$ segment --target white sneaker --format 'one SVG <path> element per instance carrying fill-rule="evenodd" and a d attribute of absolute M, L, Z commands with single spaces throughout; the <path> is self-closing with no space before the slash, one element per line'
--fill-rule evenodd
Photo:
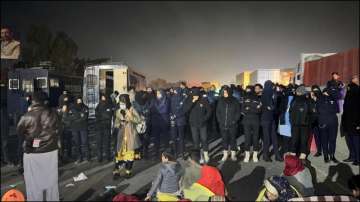
<path fill-rule="evenodd" d="M 228 156 L 228 151 L 226 150 L 223 151 L 223 156 L 221 160 L 223 162 L 225 162 L 227 160 Z"/>
<path fill-rule="evenodd" d="M 244 162 L 247 163 L 249 162 L 250 154 L 250 152 L 249 151 L 245 151 L 245 155 Z"/>
<path fill-rule="evenodd" d="M 237 161 L 236 152 L 237 151 L 231 151 L 231 160 L 233 161 Z"/>
<path fill-rule="evenodd" d="M 205 163 L 204 158 L 202 153 L 200 153 L 200 159 L 199 163 L 202 164 L 204 164 Z"/>
<path fill-rule="evenodd" d="M 204 151 L 203 155 L 204 153 L 204 159 L 205 163 L 208 163 L 209 161 L 209 156 L 207 151 Z"/>
<path fill-rule="evenodd" d="M 258 153 L 259 152 L 255 151 L 253 153 L 253 162 L 256 162 L 254 163 L 258 162 Z"/>

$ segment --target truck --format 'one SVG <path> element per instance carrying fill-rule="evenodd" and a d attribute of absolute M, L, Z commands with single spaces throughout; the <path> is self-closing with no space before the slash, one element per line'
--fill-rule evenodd
<path fill-rule="evenodd" d="M 345 84 L 350 82 L 352 76 L 359 75 L 359 48 L 354 48 L 349 50 L 342 52 L 334 54 L 315 60 L 308 61 L 304 63 L 304 69 L 303 78 L 302 82 L 307 86 L 315 85 L 324 86 L 326 85 L 327 81 L 331 79 L 331 72 L 338 72 L 340 76 L 340 80 L 342 80 Z"/>
<path fill-rule="evenodd" d="M 252 85 L 256 85 L 254 84 L 259 83 L 262 85 L 264 85 L 265 81 L 270 80 L 275 83 L 278 83 L 280 80 L 280 69 L 257 69 L 250 74 L 250 84 Z"/>
<path fill-rule="evenodd" d="M 304 67 L 305 63 L 311 61 L 318 60 L 324 57 L 330 56 L 335 54 L 337 53 L 301 53 L 300 56 L 300 61 L 296 70 L 294 79 L 294 83 L 298 85 L 303 84 L 304 76 Z"/>
<path fill-rule="evenodd" d="M 128 93 L 131 87 L 136 90 L 145 90 L 146 86 L 146 77 L 142 74 L 129 67 L 128 65 L 121 63 L 109 63 L 105 64 L 91 65 L 86 67 L 84 72 L 83 93 L 83 101 L 89 108 L 89 118 L 93 118 L 95 115 L 95 109 L 99 101 L 100 94 L 104 94 L 109 95 L 115 91 L 117 91 L 121 94 Z"/>

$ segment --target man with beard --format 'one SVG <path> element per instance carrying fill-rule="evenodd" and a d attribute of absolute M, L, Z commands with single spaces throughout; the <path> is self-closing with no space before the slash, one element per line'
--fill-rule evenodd
<path fill-rule="evenodd" d="M 98 162 L 102 162 L 103 158 L 103 150 L 105 150 L 106 156 L 107 161 L 111 161 L 111 150 L 110 152 L 111 143 L 110 138 L 111 140 L 111 125 L 114 108 L 108 96 L 107 96 L 103 94 L 100 97 L 100 101 L 95 110 L 96 121 L 97 135 L 97 152 Z"/>
<path fill-rule="evenodd" d="M 86 161 L 90 161 L 88 138 L 88 117 L 89 111 L 87 106 L 82 102 L 82 98 L 78 97 L 75 104 L 71 105 L 70 109 L 72 112 L 72 121 L 73 119 L 71 126 L 72 134 L 78 154 L 77 155 L 77 160 L 75 164 L 82 162 L 86 157 Z"/>
<path fill-rule="evenodd" d="M 240 118 L 240 105 L 237 99 L 232 96 L 232 89 L 226 85 L 223 89 L 223 93 L 221 98 L 220 98 L 216 107 L 216 117 L 219 124 L 221 135 L 222 133 L 223 149 L 223 154 L 222 161 L 226 161 L 228 157 L 228 150 L 230 145 L 231 155 L 231 161 L 237 161 L 236 154 L 236 147 L 237 149 L 236 140 L 236 135 L 238 127 L 238 123 Z"/>

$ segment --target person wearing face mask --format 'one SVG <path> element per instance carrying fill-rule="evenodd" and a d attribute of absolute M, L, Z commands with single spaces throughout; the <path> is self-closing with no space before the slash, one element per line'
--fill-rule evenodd
<path fill-rule="evenodd" d="M 307 149 L 308 135 L 308 131 L 310 119 L 311 108 L 310 103 L 305 94 L 306 94 L 305 86 L 301 85 L 296 89 L 295 96 L 290 105 L 289 113 L 290 113 L 291 132 L 292 136 L 291 141 L 291 151 L 292 155 L 296 155 L 298 150 L 297 149 L 299 146 L 300 150 L 300 155 L 299 159 L 303 161 L 306 157 Z"/>
<path fill-rule="evenodd" d="M 320 97 L 321 97 L 321 90 L 319 86 L 315 85 L 314 84 L 311 88 L 311 90 L 310 97 L 311 95 L 310 103 L 312 111 L 310 119 L 311 119 L 310 124 L 311 131 L 314 136 L 317 149 L 317 153 L 313 156 L 318 157 L 322 155 L 322 149 L 321 138 L 320 133 L 318 116 L 319 116 L 317 109 L 318 102 Z"/>
<path fill-rule="evenodd" d="M 105 149 L 106 157 L 107 161 L 111 161 L 111 153 L 110 149 L 111 145 L 110 138 L 111 140 L 111 125 L 114 108 L 111 102 L 109 97 L 101 93 L 100 97 L 100 101 L 98 105 L 96 106 L 95 111 L 96 120 L 97 138 L 97 152 L 98 162 L 102 162 L 103 158 L 103 152 Z"/>
<path fill-rule="evenodd" d="M 238 127 L 238 122 L 240 118 L 240 105 L 237 99 L 232 96 L 232 89 L 226 85 L 223 89 L 223 93 L 221 97 L 218 102 L 216 109 L 216 117 L 219 124 L 221 135 L 222 133 L 223 155 L 222 161 L 226 161 L 228 157 L 228 152 L 229 146 L 231 151 L 231 161 L 237 161 L 236 152 L 237 147 L 236 142 L 236 135 Z"/>
<path fill-rule="evenodd" d="M 170 114 L 169 116 L 170 110 L 170 102 L 165 93 L 164 90 L 157 90 L 156 93 L 156 99 L 151 109 L 151 122 L 152 142 L 156 149 L 154 158 L 157 159 L 160 153 L 161 143 L 163 143 L 167 144 L 169 142 L 169 138 Z"/>
<path fill-rule="evenodd" d="M 77 161 L 74 163 L 77 164 L 85 160 L 86 162 L 90 161 L 88 138 L 88 117 L 89 111 L 87 106 L 82 102 L 82 98 L 78 97 L 75 104 L 71 105 L 70 109 L 72 112 L 73 119 L 71 126 L 72 134 L 75 145 L 77 149 Z"/>
<path fill-rule="evenodd" d="M 323 152 L 325 164 L 329 162 L 329 159 L 335 163 L 338 163 L 338 161 L 335 157 L 336 142 L 338 129 L 338 120 L 337 113 L 339 112 L 339 108 L 337 103 L 337 99 L 338 99 L 340 95 L 338 88 L 325 88 L 322 95 L 319 99 L 317 107 L 317 110 L 319 114 L 319 125 Z"/>
<path fill-rule="evenodd" d="M 242 123 L 244 127 L 245 139 L 245 155 L 244 162 L 249 162 L 250 156 L 250 147 L 253 146 L 253 161 L 258 163 L 258 152 L 260 148 L 259 145 L 259 132 L 260 122 L 261 104 L 260 99 L 255 93 L 252 86 L 246 86 L 244 98 L 241 104 L 241 113 L 243 114 L 243 118 Z"/>
<path fill-rule="evenodd" d="M 261 120 L 261 124 L 263 132 L 263 153 L 264 151 L 263 158 L 264 160 L 270 162 L 272 161 L 269 155 L 269 150 L 272 143 L 274 153 L 275 155 L 275 159 L 278 161 L 282 161 L 282 157 L 280 155 L 278 148 L 277 134 L 275 130 L 276 129 L 275 122 L 275 112 L 277 104 L 276 101 L 276 94 L 274 88 L 274 84 L 269 80 L 267 80 L 264 85 L 264 89 L 261 96 L 262 109 Z"/>
<path fill-rule="evenodd" d="M 116 151 L 115 162 L 115 168 L 113 172 L 114 177 L 124 176 L 128 177 L 131 176 L 131 168 L 132 170 L 134 160 L 140 159 L 139 153 L 137 151 L 141 146 L 141 142 L 136 129 L 136 124 L 140 123 L 141 119 L 139 114 L 131 104 L 130 99 L 128 94 L 121 94 L 119 97 L 119 109 L 116 111 L 115 126 L 120 129 L 118 135 L 117 144 L 118 146 Z"/>

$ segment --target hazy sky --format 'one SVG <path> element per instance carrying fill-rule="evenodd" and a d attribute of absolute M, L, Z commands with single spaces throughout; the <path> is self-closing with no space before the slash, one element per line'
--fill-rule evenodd
<path fill-rule="evenodd" d="M 222 82 L 235 81 L 235 74 L 248 69 L 267 68 L 288 68 L 297 66 L 301 52 L 341 52 L 359 46 L 359 1 L 325 2 L 327 1 L 313 2 L 200 2 L 103 2 L 98 1 L 80 2 L 7 2 L 1 1 L 1 23 L 14 27 L 20 33 L 23 38 L 30 24 L 47 24 L 52 31 L 64 31 L 74 39 L 79 47 L 79 56 L 93 58 L 112 57 L 114 61 L 124 61 L 146 75 L 149 80 L 156 78 L 164 78 L 170 81 L 176 81 L 182 79 L 193 81 L 205 81 L 218 80 Z"/>

